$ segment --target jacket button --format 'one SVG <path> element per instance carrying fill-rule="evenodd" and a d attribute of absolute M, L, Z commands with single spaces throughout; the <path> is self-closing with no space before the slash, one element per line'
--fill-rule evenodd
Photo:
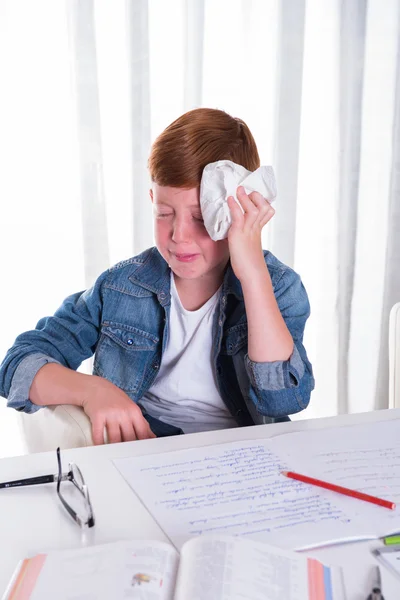
<path fill-rule="evenodd" d="M 225 306 L 226 302 L 226 298 L 225 294 L 222 298 L 222 305 Z"/>
<path fill-rule="evenodd" d="M 159 367 L 159 364 L 154 364 L 153 367 L 156 371 Z"/>
<path fill-rule="evenodd" d="M 161 300 L 165 300 L 166 296 L 167 295 L 163 292 L 162 291 L 159 295 L 159 299 Z"/>
<path fill-rule="evenodd" d="M 129 345 L 133 345 L 133 341 L 130 337 L 127 341 L 128 346 Z"/>

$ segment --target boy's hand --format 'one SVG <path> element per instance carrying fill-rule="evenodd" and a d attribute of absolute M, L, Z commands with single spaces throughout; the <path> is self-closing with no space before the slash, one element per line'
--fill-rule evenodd
<path fill-rule="evenodd" d="M 250 279 L 266 268 L 262 248 L 261 235 L 262 229 L 267 222 L 273 217 L 275 211 L 267 200 L 257 192 L 253 192 L 248 195 L 245 192 L 243 187 L 239 186 L 237 193 L 237 197 L 244 211 L 244 214 L 232 196 L 228 198 L 228 205 L 230 209 L 232 217 L 232 224 L 228 233 L 228 239 L 231 264 L 235 274 L 242 283 L 246 278 Z"/>
<path fill-rule="evenodd" d="M 156 437 L 138 406 L 120 389 L 109 381 L 100 377 L 95 377 L 95 384 L 91 385 L 82 403 L 82 407 L 90 419 L 92 426 L 92 434 L 94 445 L 104 444 L 104 428 L 106 428 L 109 443 L 152 438 Z"/>

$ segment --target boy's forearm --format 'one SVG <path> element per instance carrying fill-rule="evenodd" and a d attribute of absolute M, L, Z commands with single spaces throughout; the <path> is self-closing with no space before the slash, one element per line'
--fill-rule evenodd
<path fill-rule="evenodd" d="M 95 385 L 95 377 L 78 372 L 58 364 L 49 363 L 40 368 L 33 380 L 29 394 L 29 398 L 32 403 L 41 406 L 59 405 L 64 404 L 82 406 L 87 395 L 90 387 Z"/>
<path fill-rule="evenodd" d="M 293 339 L 280 312 L 274 293 L 270 276 L 267 267 L 255 276 L 241 281 L 244 297 L 248 327 L 248 357 L 255 362 L 271 362 L 288 360 L 293 352 Z"/>

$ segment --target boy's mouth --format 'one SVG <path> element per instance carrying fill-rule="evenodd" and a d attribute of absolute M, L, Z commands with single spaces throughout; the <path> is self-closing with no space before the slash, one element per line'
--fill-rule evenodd
<path fill-rule="evenodd" d="M 191 262 L 196 259 L 199 255 L 197 254 L 175 254 L 175 256 L 178 261 L 185 262 Z"/>

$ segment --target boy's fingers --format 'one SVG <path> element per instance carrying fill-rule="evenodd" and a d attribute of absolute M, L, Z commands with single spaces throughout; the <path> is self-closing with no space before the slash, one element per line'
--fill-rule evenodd
<path fill-rule="evenodd" d="M 234 196 L 229 196 L 228 199 L 227 199 L 230 210 L 235 213 L 239 211 L 240 213 L 242 212 L 239 205 L 233 197 Z"/>
<path fill-rule="evenodd" d="M 121 432 L 119 424 L 115 422 L 108 422 L 106 426 L 107 428 L 107 432 L 108 442 L 111 443 L 117 443 L 122 441 Z"/>
<path fill-rule="evenodd" d="M 122 441 L 126 442 L 129 441 L 135 441 L 137 438 L 133 425 L 130 421 L 125 422 L 120 424 L 120 428 L 122 436 Z"/>
<path fill-rule="evenodd" d="M 239 185 L 236 191 L 236 194 L 239 200 L 241 201 L 242 198 L 247 198 L 247 195 L 245 190 L 243 186 L 241 185 Z"/>
<path fill-rule="evenodd" d="M 141 418 L 136 418 L 133 424 L 137 438 L 138 439 L 144 439 L 155 438 L 156 436 L 152 431 L 146 419 L 142 415 Z"/>
<path fill-rule="evenodd" d="M 228 205 L 231 212 L 232 220 L 232 226 L 239 226 L 242 224 L 243 220 L 243 213 L 240 207 L 231 195 L 229 198 L 228 196 Z"/>
<path fill-rule="evenodd" d="M 269 208 L 262 218 L 260 222 L 260 226 L 262 227 L 267 223 L 268 223 L 275 213 L 275 210 L 271 207 L 269 207 Z"/>
<path fill-rule="evenodd" d="M 259 207 L 255 204 L 245 192 L 243 187 L 240 185 L 237 191 L 237 195 L 245 214 L 245 225 L 250 227 L 256 222 L 260 215 L 260 211 Z"/>
<path fill-rule="evenodd" d="M 262 208 L 266 206 L 264 205 L 270 205 L 269 201 L 263 196 L 258 192 L 252 192 L 248 195 L 252 203 L 256 206 L 261 209 Z"/>
<path fill-rule="evenodd" d="M 254 221 L 254 225 L 258 221 L 259 226 L 262 228 L 272 217 L 275 213 L 275 211 L 272 207 L 268 199 L 264 198 L 259 192 L 253 192 L 248 196 L 258 211 L 257 219 Z"/>
<path fill-rule="evenodd" d="M 103 421 L 100 421 L 92 423 L 92 436 L 94 445 L 100 445 L 104 444 L 104 427 L 105 425 Z"/>
<path fill-rule="evenodd" d="M 258 212 L 257 206 L 256 206 L 254 202 L 253 203 L 247 194 L 246 194 L 243 187 L 239 186 L 237 190 L 237 196 L 240 203 L 245 212 L 248 213 L 252 214 Z"/>

